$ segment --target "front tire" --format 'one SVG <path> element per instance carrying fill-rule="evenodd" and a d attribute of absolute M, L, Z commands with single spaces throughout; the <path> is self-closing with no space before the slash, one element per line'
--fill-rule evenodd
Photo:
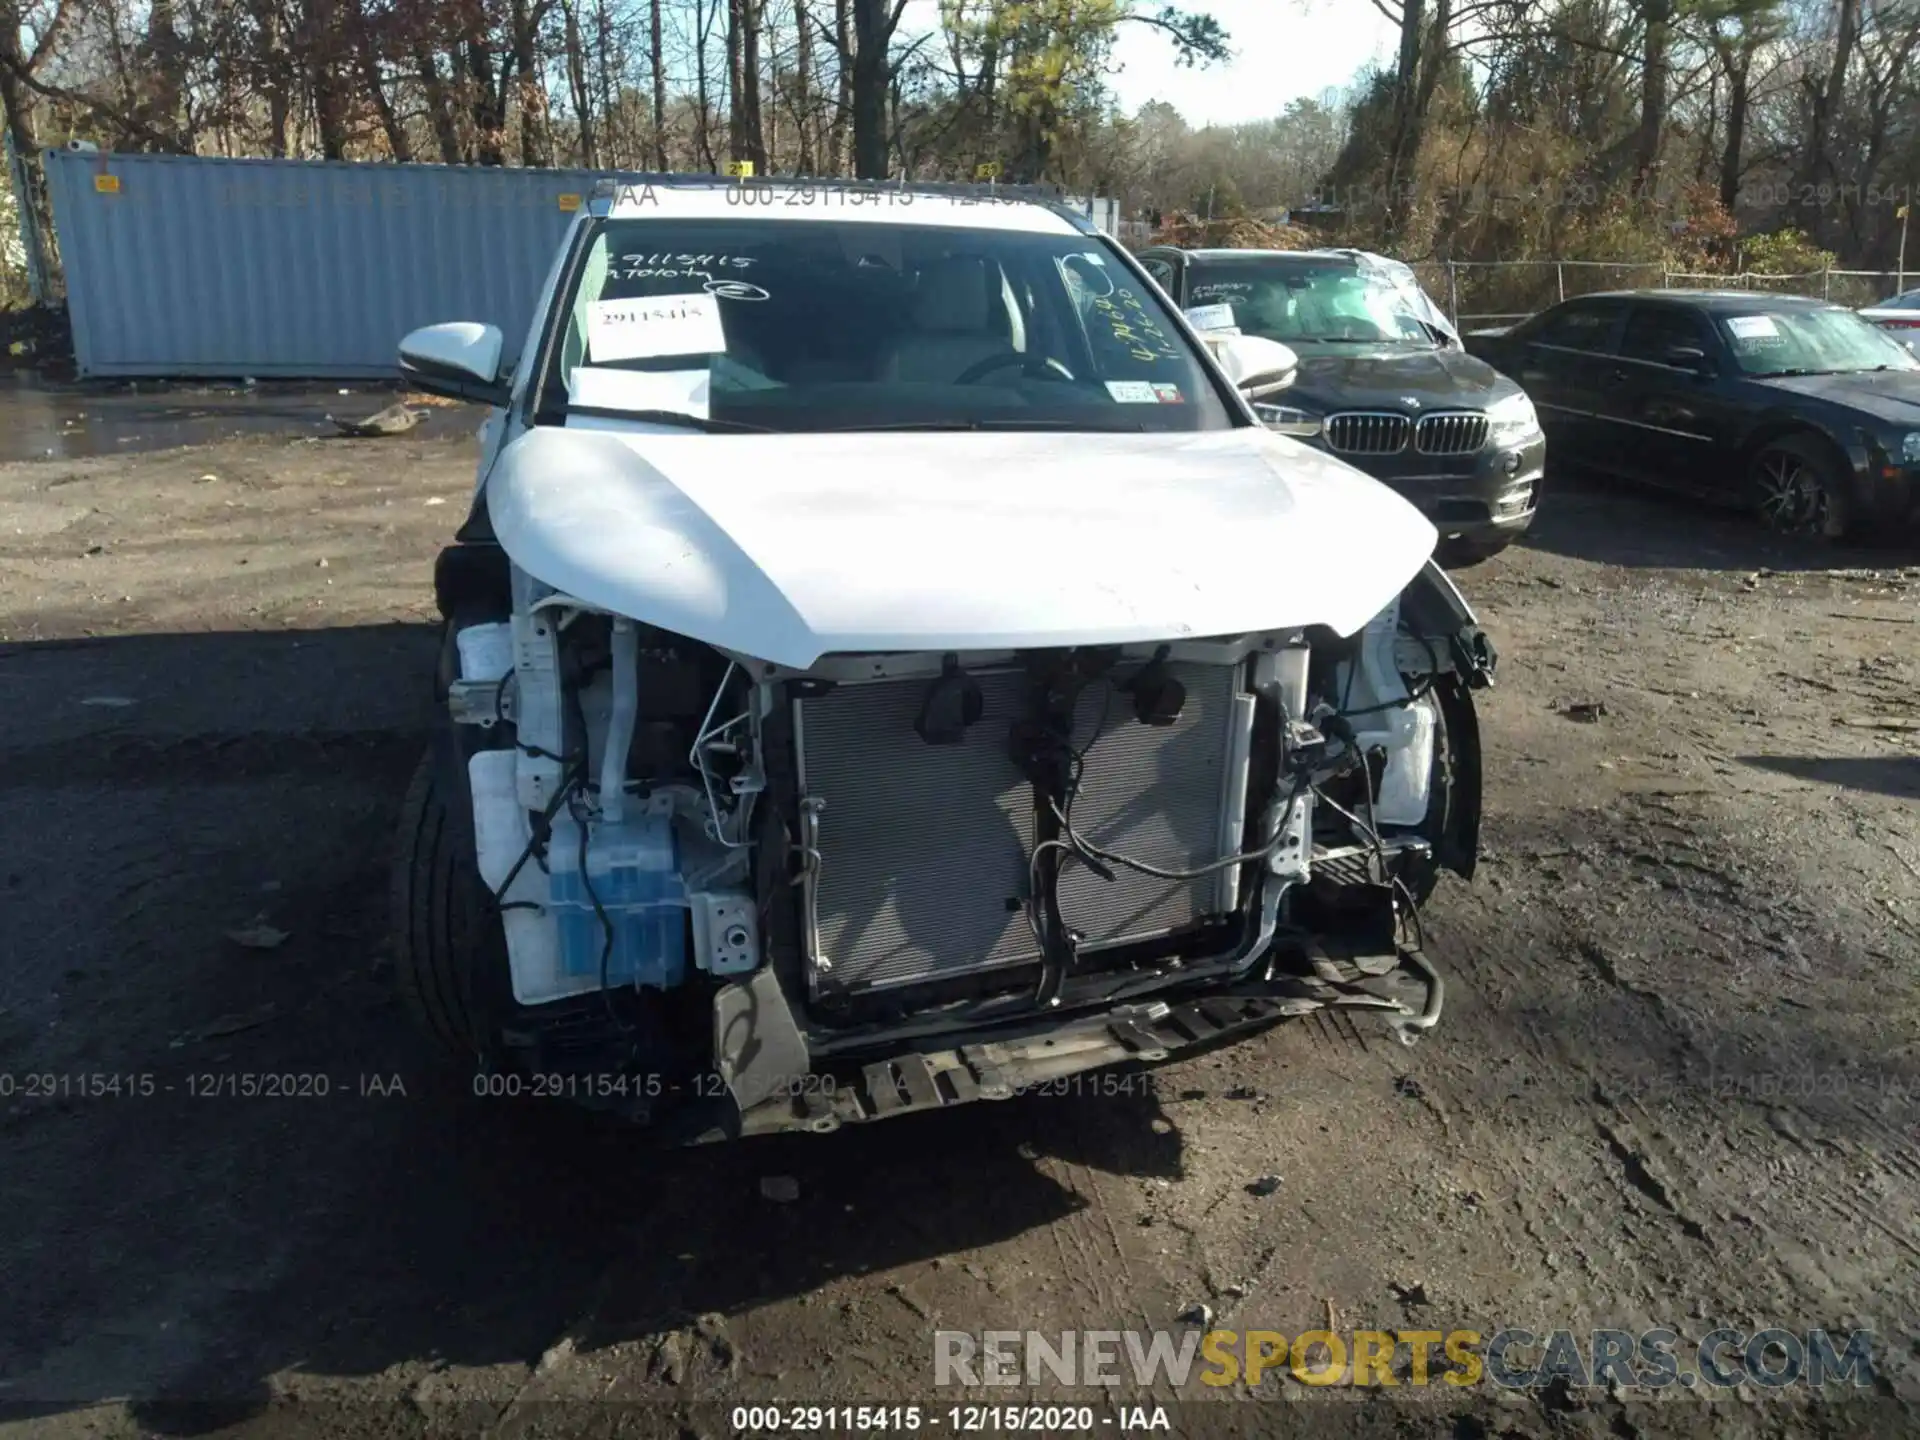
<path fill-rule="evenodd" d="M 413 776 L 401 809 L 392 877 L 392 917 L 396 987 L 410 1016 L 450 1058 L 469 1061 L 484 1057 L 491 1049 L 491 1027 L 485 1022 L 479 977 L 491 959 L 504 966 L 504 933 L 477 870 L 469 827 L 460 824 L 449 806 L 437 753 L 429 747 Z"/>
<path fill-rule="evenodd" d="M 1848 528 L 1844 475 L 1826 446 L 1808 436 L 1790 435 L 1768 442 L 1754 456 L 1749 474 L 1760 521 L 1778 535 L 1840 539 Z"/>

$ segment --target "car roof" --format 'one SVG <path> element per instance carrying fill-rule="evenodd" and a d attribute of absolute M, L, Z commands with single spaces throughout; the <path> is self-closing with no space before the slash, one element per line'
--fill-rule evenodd
<path fill-rule="evenodd" d="M 1700 290 L 1673 288 L 1652 288 L 1639 290 L 1600 292 L 1574 297 L 1563 303 L 1598 300 L 1617 301 L 1660 301 L 1688 303 L 1716 313 L 1762 309 L 1804 309 L 1841 308 L 1828 301 L 1814 297 L 1751 291 L 1725 290 Z"/>
<path fill-rule="evenodd" d="M 1219 247 L 1197 248 L 1188 249 L 1171 245 L 1157 245 L 1149 249 L 1176 252 L 1192 259 L 1204 260 L 1252 259 L 1303 260 L 1341 260 L 1357 263 L 1361 252 L 1337 249 L 1289 250 Z"/>
<path fill-rule="evenodd" d="M 613 219 L 768 219 L 916 225 L 1060 235 L 1097 233 L 1090 221 L 1069 211 L 1062 202 L 1023 190 L 868 182 L 789 180 L 738 180 L 714 176 L 648 176 L 601 186 L 595 191 L 593 213 Z M 741 204 L 743 195 L 764 192 L 778 197 L 765 204 Z"/>

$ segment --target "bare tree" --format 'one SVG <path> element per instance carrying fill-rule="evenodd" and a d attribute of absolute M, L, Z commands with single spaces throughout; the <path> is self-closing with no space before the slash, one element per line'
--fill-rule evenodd
<path fill-rule="evenodd" d="M 760 102 L 761 83 L 759 53 L 762 8 L 758 0 L 728 0 L 727 55 L 728 70 L 729 148 L 733 160 L 751 162 L 757 175 L 766 173 L 767 160 Z"/>
<path fill-rule="evenodd" d="M 18 196 L 35 260 L 42 264 L 52 259 L 54 231 L 51 208 L 34 120 L 30 88 L 42 67 L 53 54 L 70 16 L 65 3 L 31 14 L 23 13 L 19 0 L 0 0 L 0 111 L 23 184 L 24 193 Z M 36 39 L 31 50 L 23 48 L 23 34 L 31 28 Z"/>
<path fill-rule="evenodd" d="M 652 87 L 652 127 L 653 149 L 656 167 L 663 172 L 669 165 L 666 143 L 667 80 L 664 66 L 662 0 L 650 0 L 649 40 Z"/>
<path fill-rule="evenodd" d="M 1831 53 L 1824 77 L 1810 68 L 1803 78 L 1807 111 L 1806 143 L 1797 179 L 1807 184 L 1831 179 L 1834 173 L 1833 141 L 1835 124 L 1845 100 L 1846 87 L 1858 39 L 1861 12 L 1860 0 L 1834 0 L 1834 30 Z"/>
<path fill-rule="evenodd" d="M 595 104 L 587 79 L 588 58 L 584 49 L 583 35 L 575 0 L 561 0 L 564 31 L 564 49 L 567 79 L 573 104 L 582 161 L 591 169 L 599 166 L 599 149 L 595 126 Z"/>
<path fill-rule="evenodd" d="M 1711 107 L 1715 120 L 1723 113 L 1725 120 L 1717 170 L 1717 189 L 1722 204 L 1730 213 L 1737 205 L 1746 159 L 1746 139 L 1752 101 L 1755 59 L 1763 49 L 1779 39 L 1783 22 L 1778 0 L 1748 0 L 1707 16 L 1707 38 L 1727 87 L 1724 105 Z"/>

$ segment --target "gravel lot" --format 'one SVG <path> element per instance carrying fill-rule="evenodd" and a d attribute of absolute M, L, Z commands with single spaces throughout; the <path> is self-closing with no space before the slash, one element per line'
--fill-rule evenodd
<path fill-rule="evenodd" d="M 389 829 L 428 722 L 432 557 L 465 506 L 472 452 L 458 437 L 355 442 L 250 437 L 145 454 L 0 466 L 0 859 L 9 935 L 0 952 L 0 1216 L 0 1429 L 28 1435 L 728 1433 L 735 1401 L 892 1402 L 931 1398 L 934 1329 L 1170 1326 L 1197 1304 L 1228 1328 L 1535 1328 L 1871 1328 L 1880 1335 L 1875 1388 L 1845 1395 L 1674 1393 L 1654 1404 L 1597 1391 L 1378 1391 L 1348 1404 L 1275 1375 L 1252 1407 L 1217 1394 L 1170 1412 L 1182 1430 L 1472 1436 L 1911 1433 L 1920 1392 L 1920 708 L 1920 571 L 1912 556 L 1777 545 L 1732 516 L 1556 483 L 1530 544 L 1463 575 L 1503 658 L 1481 712 L 1488 753 L 1487 858 L 1475 884 L 1444 881 L 1424 920 L 1451 997 L 1436 1037 L 1406 1050 L 1366 1022 L 1308 1020 L 1161 1071 L 1131 1095 L 1018 1100 L 838 1135 L 663 1155 L 564 1109 L 471 1097 L 466 1077 L 433 1069 L 390 994 L 384 931 Z M 326 1096 L 243 1098 L 208 1076 L 324 1075 Z M 153 1077 L 153 1094 L 79 1094 L 85 1076 Z M 770 1176 L 792 1178 L 798 1199 L 762 1198 Z"/>

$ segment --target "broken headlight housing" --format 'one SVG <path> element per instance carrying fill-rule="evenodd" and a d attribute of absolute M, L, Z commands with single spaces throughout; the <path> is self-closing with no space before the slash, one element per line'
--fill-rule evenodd
<path fill-rule="evenodd" d="M 1541 433 L 1536 411 L 1530 399 L 1523 391 L 1495 402 L 1486 410 L 1489 427 L 1489 443 L 1502 448 L 1518 446 L 1529 442 Z"/>

